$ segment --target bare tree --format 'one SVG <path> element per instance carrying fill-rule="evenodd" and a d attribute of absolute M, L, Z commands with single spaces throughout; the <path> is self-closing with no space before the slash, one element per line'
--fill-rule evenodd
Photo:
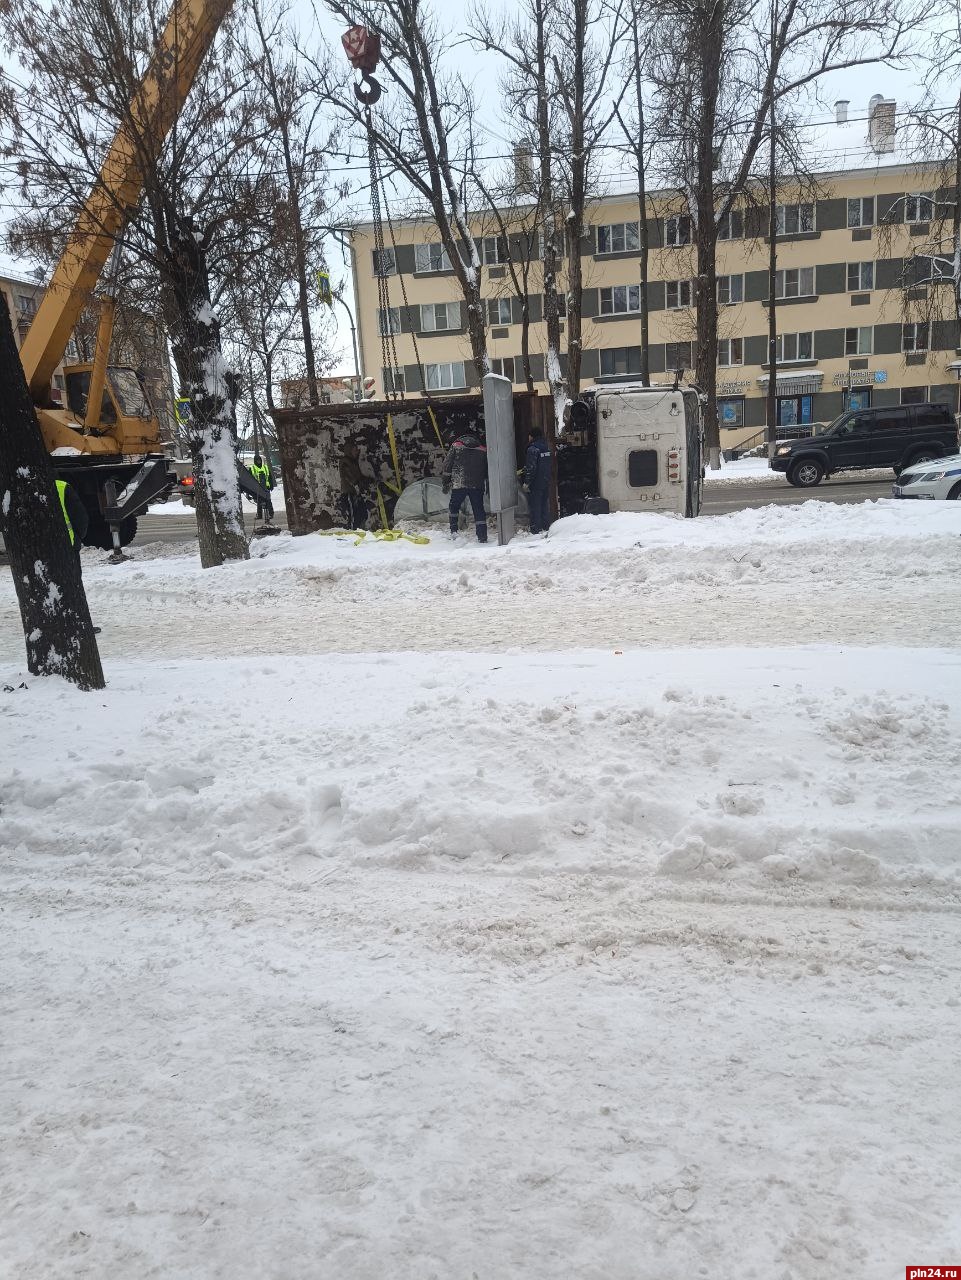
<path fill-rule="evenodd" d="M 615 113 L 632 160 L 637 182 L 639 257 L 639 282 L 641 366 L 641 381 L 643 386 L 650 386 L 649 281 L 650 240 L 648 222 L 647 172 L 652 144 L 646 134 L 642 45 L 645 38 L 643 13 L 639 0 L 630 0 L 628 15 L 628 45 L 626 57 L 627 83 L 632 91 L 634 116 L 626 120 L 620 104 L 616 106 Z"/>
<path fill-rule="evenodd" d="M 247 555 L 237 476 L 233 395 L 214 303 L 223 283 L 218 273 L 232 246 L 250 230 L 250 202 L 237 196 L 259 189 L 255 176 L 269 169 L 265 143 L 275 115 L 254 88 L 258 81 L 236 27 L 227 20 L 163 146 L 135 108 L 142 71 L 153 56 L 166 14 L 164 0 L 72 0 L 52 11 L 36 0 L 10 0 L 3 13 L 3 31 L 30 79 L 20 96 L 18 126 L 5 155 L 27 210 L 14 228 L 14 237 L 47 230 L 51 251 L 57 250 L 84 207 L 92 183 L 100 191 L 103 220 L 95 233 L 123 238 L 125 251 L 155 277 L 182 388 L 191 401 L 190 443 L 196 476 L 201 560 L 205 567 Z M 122 126 L 135 156 L 143 193 L 139 206 L 131 206 L 128 195 L 101 185 L 99 177 L 108 139 Z M 246 270 L 257 271 L 256 255 L 251 253 Z"/>
<path fill-rule="evenodd" d="M 85 690 L 104 688 L 105 680 L 82 580 L 79 557 L 71 543 L 55 483 L 51 461 L 45 448 L 15 341 L 10 314 L 0 295 L 0 529 L 7 548 L 25 636 L 28 668 L 34 675 L 59 675 Z"/>
<path fill-rule="evenodd" d="M 780 5 L 772 27 L 770 9 L 754 0 L 660 0 L 659 21 L 653 29 L 647 76 L 654 82 L 664 132 L 677 140 L 662 156 L 666 179 L 679 187 L 685 213 L 674 233 L 691 239 L 696 251 L 695 302 L 697 317 L 695 373 L 707 400 L 706 431 L 712 466 L 720 465 L 716 366 L 718 325 L 716 286 L 716 254 L 719 231 L 737 199 L 748 187 L 760 150 L 768 133 L 771 102 L 789 102 L 830 71 L 897 59 L 904 47 L 907 34 L 920 22 L 920 12 L 899 0 L 786 0 Z"/>
<path fill-rule="evenodd" d="M 471 154 L 476 109 L 472 93 L 461 78 L 448 72 L 444 63 L 450 45 L 433 12 L 422 0 L 386 0 L 356 5 L 334 0 L 324 0 L 327 9 L 349 27 L 359 22 L 381 38 L 385 100 L 369 109 L 355 97 L 352 83 L 334 69 L 340 64 L 329 51 L 320 70 L 326 100 L 385 161 L 389 176 L 398 178 L 428 205 L 445 254 L 462 293 L 473 362 L 479 379 L 490 371 L 484 307 L 481 296 L 481 264 L 469 222 Z M 378 202 L 381 196 L 379 176 L 372 162 L 372 197 Z M 380 208 L 375 203 L 375 223 Z"/>

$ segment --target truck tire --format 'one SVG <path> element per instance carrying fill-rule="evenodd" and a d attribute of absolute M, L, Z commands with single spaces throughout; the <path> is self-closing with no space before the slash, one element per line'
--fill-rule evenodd
<path fill-rule="evenodd" d="M 98 548 L 105 551 L 113 551 L 113 544 L 109 524 L 98 514 L 96 518 L 91 518 L 86 535 L 82 545 Z M 120 547 L 125 547 L 133 541 L 137 531 L 137 518 L 132 516 L 124 519 L 119 526 Z"/>
<path fill-rule="evenodd" d="M 910 467 L 919 463 L 929 462 L 934 461 L 943 456 L 935 451 L 933 447 L 928 446 L 920 449 L 910 455 L 903 467 Z"/>
<path fill-rule="evenodd" d="M 813 487 L 820 483 L 825 474 L 825 469 L 821 462 L 814 458 L 804 458 L 793 465 L 787 475 L 788 482 L 797 487 Z"/>

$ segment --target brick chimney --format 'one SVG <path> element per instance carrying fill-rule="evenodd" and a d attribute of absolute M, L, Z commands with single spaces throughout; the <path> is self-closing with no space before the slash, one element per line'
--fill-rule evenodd
<path fill-rule="evenodd" d="M 897 105 L 895 100 L 884 99 L 881 95 L 874 95 L 871 99 L 869 105 L 868 138 L 869 144 L 876 154 L 890 153 L 894 151 L 895 142 Z"/>

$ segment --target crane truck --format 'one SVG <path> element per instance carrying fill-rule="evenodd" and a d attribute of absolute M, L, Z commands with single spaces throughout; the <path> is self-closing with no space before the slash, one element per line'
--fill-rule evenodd
<path fill-rule="evenodd" d="M 65 355 L 72 332 L 94 290 L 129 215 L 139 202 L 143 184 L 142 164 L 158 154 L 187 97 L 198 70 L 233 0 L 175 0 L 166 26 L 130 105 L 130 123 L 121 123 L 24 340 L 20 354 L 41 431 L 58 479 L 70 482 L 86 506 L 90 519 L 85 544 L 117 552 L 135 536 L 137 518 L 151 502 L 167 497 L 178 480 L 177 470 L 167 456 L 159 424 L 136 370 L 108 363 L 115 306 L 110 298 L 102 301 L 93 361 L 64 365 L 65 405 L 56 403 L 51 390 L 52 377 Z"/>

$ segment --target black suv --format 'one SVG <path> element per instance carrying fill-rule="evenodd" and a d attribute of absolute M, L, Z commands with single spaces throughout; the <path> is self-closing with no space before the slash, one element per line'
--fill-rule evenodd
<path fill-rule="evenodd" d="M 894 407 L 853 410 L 841 415 L 821 434 L 777 445 L 771 465 L 774 470 L 785 472 L 790 483 L 799 487 L 816 486 L 824 477 L 840 471 L 891 466 L 897 476 L 904 467 L 958 453 L 958 429 L 950 408 L 940 404 L 921 403 Z"/>

